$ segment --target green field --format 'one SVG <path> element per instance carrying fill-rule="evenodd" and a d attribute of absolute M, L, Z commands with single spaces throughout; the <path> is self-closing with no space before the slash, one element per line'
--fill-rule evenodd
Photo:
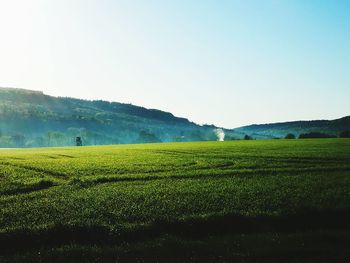
<path fill-rule="evenodd" d="M 0 239 L 1 247 L 0 262 L 144 262 L 233 262 L 350 262 L 350 139 L 323 139 L 319 140 L 286 140 L 211 142 L 61 148 L 25 149 L 0 149 Z"/>

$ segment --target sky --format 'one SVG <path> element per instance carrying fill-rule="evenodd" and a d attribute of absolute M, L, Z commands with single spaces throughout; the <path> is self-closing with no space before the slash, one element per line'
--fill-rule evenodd
<path fill-rule="evenodd" d="M 334 119 L 350 114 L 350 1 L 344 0 L 254 0 L 54 0 L 0 0 L 0 86 L 39 90 L 49 95 L 115 101 L 168 111 L 177 116 L 184 117 L 200 124 L 210 124 L 230 128 L 256 123 L 265 123 L 298 120 L 323 119 Z"/>

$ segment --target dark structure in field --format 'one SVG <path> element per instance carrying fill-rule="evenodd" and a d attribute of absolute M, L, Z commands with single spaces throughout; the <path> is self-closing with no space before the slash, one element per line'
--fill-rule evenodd
<path fill-rule="evenodd" d="M 82 141 L 81 137 L 76 137 L 76 146 L 82 146 Z"/>

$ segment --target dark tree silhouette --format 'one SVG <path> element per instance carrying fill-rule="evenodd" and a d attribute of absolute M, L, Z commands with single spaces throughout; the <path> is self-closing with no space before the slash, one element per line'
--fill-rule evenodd
<path fill-rule="evenodd" d="M 346 130 L 346 131 L 341 132 L 339 136 L 341 138 L 350 138 L 350 130 Z"/>
<path fill-rule="evenodd" d="M 162 141 L 153 134 L 149 132 L 142 130 L 141 132 L 140 130 L 139 136 L 136 142 L 141 143 L 153 143 L 160 142 Z"/>
<path fill-rule="evenodd" d="M 336 138 L 337 136 L 329 134 L 322 133 L 318 132 L 311 132 L 309 133 L 300 134 L 299 136 L 299 139 L 304 139 L 321 138 Z"/>
<path fill-rule="evenodd" d="M 252 136 L 246 135 L 244 136 L 244 140 L 252 140 L 254 138 L 250 137 Z"/>
<path fill-rule="evenodd" d="M 81 137 L 76 137 L 76 146 L 82 146 L 82 141 Z"/>
<path fill-rule="evenodd" d="M 295 139 L 296 137 L 294 134 L 290 133 L 286 135 L 285 138 L 286 139 Z"/>

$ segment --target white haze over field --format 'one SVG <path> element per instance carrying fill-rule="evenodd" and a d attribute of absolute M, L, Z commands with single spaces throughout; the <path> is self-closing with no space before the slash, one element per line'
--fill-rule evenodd
<path fill-rule="evenodd" d="M 217 136 L 217 140 L 220 141 L 224 141 L 225 135 L 224 131 L 222 130 L 224 129 L 219 128 L 215 130 L 215 132 Z"/>

